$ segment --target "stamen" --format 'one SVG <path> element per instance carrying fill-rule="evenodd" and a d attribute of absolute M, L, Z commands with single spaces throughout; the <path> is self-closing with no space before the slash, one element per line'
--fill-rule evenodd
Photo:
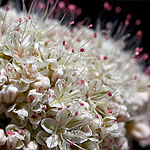
<path fill-rule="evenodd" d="M 107 56 L 104 56 L 104 60 L 107 60 L 108 59 Z"/>
<path fill-rule="evenodd" d="M 21 134 L 22 132 L 21 128 L 20 130 L 19 128 L 18 133 Z"/>
<path fill-rule="evenodd" d="M 66 84 L 64 83 L 63 82 L 62 87 L 66 87 Z"/>
<path fill-rule="evenodd" d="M 66 42 L 64 40 L 63 42 L 63 46 L 65 46 Z"/>
<path fill-rule="evenodd" d="M 23 21 L 21 17 L 19 20 L 19 23 L 23 23 L 21 22 Z"/>
<path fill-rule="evenodd" d="M 84 48 L 82 48 L 81 47 L 80 52 L 84 52 Z"/>
<path fill-rule="evenodd" d="M 87 28 L 90 28 L 94 26 L 91 24 L 87 26 L 89 27 Z"/>
<path fill-rule="evenodd" d="M 84 106 L 84 103 L 80 103 L 80 106 Z"/>
<path fill-rule="evenodd" d="M 47 110 L 47 105 L 43 105 L 43 109 L 46 110 Z"/>
<path fill-rule="evenodd" d="M 118 15 L 121 11 L 121 8 L 122 7 L 118 6 L 115 8 L 115 11 Z"/>
<path fill-rule="evenodd" d="M 93 35 L 94 38 L 97 38 L 97 34 L 95 32 Z"/>
<path fill-rule="evenodd" d="M 9 11 L 9 7 L 7 5 L 6 7 L 6 11 Z"/>
<path fill-rule="evenodd" d="M 98 118 L 99 118 L 98 114 L 96 114 L 95 117 Z"/>
<path fill-rule="evenodd" d="M 7 135 L 14 135 L 14 132 L 9 130 L 6 131 Z"/>
<path fill-rule="evenodd" d="M 70 105 L 65 106 L 68 108 L 70 108 Z"/>
<path fill-rule="evenodd" d="M 78 111 L 74 113 L 76 114 L 75 115 L 77 116 L 78 115 Z"/>
<path fill-rule="evenodd" d="M 112 96 L 112 94 L 109 90 L 108 92 L 108 96 Z"/>
<path fill-rule="evenodd" d="M 135 80 L 137 80 L 137 75 L 136 75 L 132 78 Z"/>
<path fill-rule="evenodd" d="M 81 85 L 85 84 L 84 83 L 84 80 L 81 80 Z"/>
<path fill-rule="evenodd" d="M 68 24 L 71 25 L 75 24 L 74 23 L 74 21 L 72 21 Z"/>

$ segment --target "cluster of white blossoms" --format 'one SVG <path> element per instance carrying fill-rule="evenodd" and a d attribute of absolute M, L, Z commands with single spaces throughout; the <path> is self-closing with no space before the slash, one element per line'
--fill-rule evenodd
<path fill-rule="evenodd" d="M 90 29 L 91 25 L 87 27 L 80 27 L 71 29 L 70 26 L 75 22 L 70 22 L 69 26 L 61 25 L 57 20 L 45 20 L 44 22 L 37 16 L 24 16 L 18 13 L 14 10 L 9 10 L 9 12 L 7 7 L 6 10 L 0 9 L 0 103 L 0 123 L 3 127 L 0 131 L 0 148 L 10 150 L 14 149 L 31 150 L 111 150 L 126 150 L 129 148 L 127 138 L 129 134 L 140 140 L 147 139 L 150 135 L 150 130 L 148 127 L 148 122 L 141 121 L 134 119 L 140 113 L 144 112 L 145 107 L 148 103 L 150 94 L 148 86 L 149 78 L 141 70 L 136 61 L 130 53 L 126 53 L 122 51 L 125 45 L 122 40 L 114 41 L 110 38 L 105 38 L 101 31 L 97 31 L 97 33 Z"/>

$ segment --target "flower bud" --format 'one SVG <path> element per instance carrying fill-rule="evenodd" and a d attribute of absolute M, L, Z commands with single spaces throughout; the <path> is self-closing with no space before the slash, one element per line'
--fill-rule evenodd
<path fill-rule="evenodd" d="M 15 99 L 17 95 L 18 91 L 18 89 L 12 85 L 4 85 L 2 90 L 0 92 L 0 97 L 1 97 L 3 102 L 6 103 L 10 103 L 14 102 Z"/>
<path fill-rule="evenodd" d="M 4 130 L 2 129 L 0 129 L 0 146 L 1 146 L 5 144 L 7 139 L 4 133 Z"/>
<path fill-rule="evenodd" d="M 33 83 L 32 82 L 32 87 L 35 89 L 40 88 L 41 89 L 45 89 L 50 87 L 50 81 L 48 77 L 41 76 L 36 78 L 38 79 Z"/>

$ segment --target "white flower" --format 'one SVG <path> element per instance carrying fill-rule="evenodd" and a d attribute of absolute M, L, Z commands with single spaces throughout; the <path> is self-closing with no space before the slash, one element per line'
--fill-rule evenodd
<path fill-rule="evenodd" d="M 45 150 L 50 149 L 70 150 L 68 149 L 95 150 L 105 150 L 110 148 L 124 150 L 128 149 L 128 145 L 126 133 L 131 135 L 136 139 L 149 138 L 149 129 L 147 124 L 131 121 L 129 121 L 141 112 L 145 113 L 146 104 L 148 103 L 150 94 L 147 85 L 150 79 L 140 69 L 131 53 L 127 53 L 122 51 L 125 45 L 122 39 L 118 40 L 106 39 L 105 34 L 101 31 L 96 32 L 86 27 L 81 26 L 81 28 L 76 27 L 71 30 L 70 26 L 62 25 L 58 21 L 51 19 L 45 19 L 41 22 L 39 16 L 32 14 L 28 16 L 18 13 L 13 10 L 7 11 L 0 9 L 0 23 L 3 24 L 0 29 L 4 28 L 4 33 L 0 37 L 0 105 L 2 109 L 0 111 L 0 119 L 10 122 L 5 128 L 7 136 L 6 137 L 2 128 L 1 131 L 0 146 L 6 145 L 7 149 L 12 149 L 35 150 L 41 149 Z"/>

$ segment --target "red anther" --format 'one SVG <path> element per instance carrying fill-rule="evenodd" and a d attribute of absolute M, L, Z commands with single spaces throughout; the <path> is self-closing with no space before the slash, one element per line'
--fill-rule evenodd
<path fill-rule="evenodd" d="M 75 115 L 78 115 L 78 112 L 75 112 Z"/>
<path fill-rule="evenodd" d="M 144 68 L 146 69 L 144 70 L 147 75 L 150 75 L 150 66 L 146 67 L 148 68 Z"/>
<path fill-rule="evenodd" d="M 146 60 L 149 58 L 149 55 L 146 53 L 143 54 L 143 59 Z"/>
<path fill-rule="evenodd" d="M 9 70 L 10 72 L 14 69 L 12 68 L 8 68 L 8 72 Z"/>
<path fill-rule="evenodd" d="M 26 102 L 30 102 L 33 101 L 34 97 L 35 96 L 31 95 L 26 99 Z"/>
<path fill-rule="evenodd" d="M 84 106 L 84 103 L 80 103 L 80 106 Z"/>
<path fill-rule="evenodd" d="M 137 80 L 137 75 L 136 75 L 132 78 L 135 80 Z"/>
<path fill-rule="evenodd" d="M 65 46 L 66 42 L 64 40 L 63 42 L 63 46 Z"/>
<path fill-rule="evenodd" d="M 19 128 L 18 133 L 21 134 L 22 132 L 21 128 L 20 130 Z"/>
<path fill-rule="evenodd" d="M 6 7 L 6 11 L 9 11 L 9 7 L 7 5 Z"/>
<path fill-rule="evenodd" d="M 96 114 L 95 117 L 98 118 L 99 118 L 98 114 Z"/>
<path fill-rule="evenodd" d="M 84 52 L 84 48 L 82 48 L 81 47 L 80 52 Z"/>
<path fill-rule="evenodd" d="M 135 26 L 136 25 L 140 25 L 141 24 L 141 20 L 136 20 Z"/>
<path fill-rule="evenodd" d="M 109 108 L 108 113 L 112 113 L 112 109 L 110 109 Z"/>
<path fill-rule="evenodd" d="M 66 84 L 64 83 L 63 82 L 62 87 L 66 87 Z"/>
<path fill-rule="evenodd" d="M 119 6 L 118 5 L 115 9 L 115 11 L 117 14 L 121 12 L 121 7 Z"/>
<path fill-rule="evenodd" d="M 50 93 L 48 95 L 49 98 L 52 97 Z"/>
<path fill-rule="evenodd" d="M 45 46 L 47 46 L 50 41 L 51 40 L 47 40 L 45 43 Z"/>
<path fill-rule="evenodd" d="M 85 94 L 86 98 L 90 97 L 88 95 L 88 93 Z"/>
<path fill-rule="evenodd" d="M 87 132 L 89 132 L 89 129 L 87 128 L 84 130 Z"/>
<path fill-rule="evenodd" d="M 110 139 L 110 143 L 112 143 L 112 141 L 114 140 Z"/>
<path fill-rule="evenodd" d="M 135 56 L 138 56 L 139 55 L 139 51 L 135 51 Z"/>
<path fill-rule="evenodd" d="M 132 16 L 131 14 L 127 14 L 126 18 L 129 20 L 131 20 Z"/>
<path fill-rule="evenodd" d="M 104 56 L 104 60 L 107 60 L 108 59 L 107 56 Z"/>
<path fill-rule="evenodd" d="M 70 105 L 65 106 L 68 108 L 70 108 Z"/>
<path fill-rule="evenodd" d="M 47 110 L 47 105 L 43 105 L 43 109 L 46 110 Z"/>
<path fill-rule="evenodd" d="M 140 52 L 140 48 L 138 46 L 135 50 L 135 52 Z"/>
<path fill-rule="evenodd" d="M 82 9 L 81 8 L 77 8 L 76 13 L 78 15 L 80 15 L 82 13 Z"/>
<path fill-rule="evenodd" d="M 85 84 L 84 83 L 84 80 L 81 80 L 81 85 Z"/>
<path fill-rule="evenodd" d="M 112 25 L 112 23 L 111 22 L 107 22 L 106 25 L 106 29 L 110 29 Z"/>
<path fill-rule="evenodd" d="M 112 5 L 111 5 L 107 2 L 105 2 L 104 5 L 104 9 L 107 11 L 111 11 L 112 9 Z"/>
<path fill-rule="evenodd" d="M 128 26 L 129 24 L 129 20 L 127 18 L 125 21 L 125 26 Z"/>
<path fill-rule="evenodd" d="M 28 98 L 27 97 L 26 102 L 31 102 L 32 100 Z"/>
<path fill-rule="evenodd" d="M 72 142 L 70 142 L 70 146 L 74 146 L 74 143 Z"/>
<path fill-rule="evenodd" d="M 96 59 L 99 60 L 100 60 L 100 56 L 96 56 Z"/>
<path fill-rule="evenodd" d="M 20 31 L 20 27 L 16 27 L 15 30 L 16 31 Z"/>
<path fill-rule="evenodd" d="M 113 150 L 110 148 L 108 148 L 108 150 Z"/>
<path fill-rule="evenodd" d="M 71 25 L 72 25 L 76 22 L 72 21 L 68 24 Z"/>
<path fill-rule="evenodd" d="M 73 48 L 72 51 L 73 54 L 75 52 Z"/>
<path fill-rule="evenodd" d="M 94 86 L 93 90 L 96 91 L 96 88 Z"/>
<path fill-rule="evenodd" d="M 21 23 L 23 21 L 22 18 L 19 18 L 19 22 Z"/>
<path fill-rule="evenodd" d="M 87 28 L 90 28 L 94 26 L 91 24 L 87 26 L 89 27 Z"/>
<path fill-rule="evenodd" d="M 71 4 L 69 4 L 68 9 L 71 11 L 75 11 L 76 7 L 75 5 Z"/>
<path fill-rule="evenodd" d="M 93 36 L 95 38 L 97 38 L 97 33 L 94 33 Z"/>
<path fill-rule="evenodd" d="M 141 53 L 143 51 L 143 47 L 142 46 L 139 50 Z"/>
<path fill-rule="evenodd" d="M 28 19 L 31 20 L 31 16 L 28 16 Z"/>
<path fill-rule="evenodd" d="M 14 135 L 14 132 L 9 130 L 6 131 L 7 135 Z"/>
<path fill-rule="evenodd" d="M 44 2 L 39 2 L 39 7 L 40 9 L 44 9 L 45 7 L 45 6 Z"/>
<path fill-rule="evenodd" d="M 150 88 L 150 84 L 146 87 Z"/>
<path fill-rule="evenodd" d="M 50 0 L 49 2 L 52 6 L 54 4 L 54 0 Z"/>
<path fill-rule="evenodd" d="M 76 40 L 79 42 L 81 42 L 81 39 L 79 38 Z"/>
<path fill-rule="evenodd" d="M 143 32 L 140 30 L 138 30 L 136 34 L 139 38 L 140 37 L 143 35 Z"/>
<path fill-rule="evenodd" d="M 64 9 L 65 7 L 65 3 L 62 1 L 60 1 L 58 5 L 58 6 L 60 9 Z"/>
<path fill-rule="evenodd" d="M 108 96 L 112 96 L 112 94 L 109 90 L 108 92 Z"/>
<path fill-rule="evenodd" d="M 58 110 L 62 110 L 62 108 L 58 108 Z"/>
<path fill-rule="evenodd" d="M 33 117 L 38 117 L 38 112 L 34 112 Z"/>
<path fill-rule="evenodd" d="M 35 98 L 33 97 L 35 96 L 31 95 L 28 97 L 32 100 Z"/>

